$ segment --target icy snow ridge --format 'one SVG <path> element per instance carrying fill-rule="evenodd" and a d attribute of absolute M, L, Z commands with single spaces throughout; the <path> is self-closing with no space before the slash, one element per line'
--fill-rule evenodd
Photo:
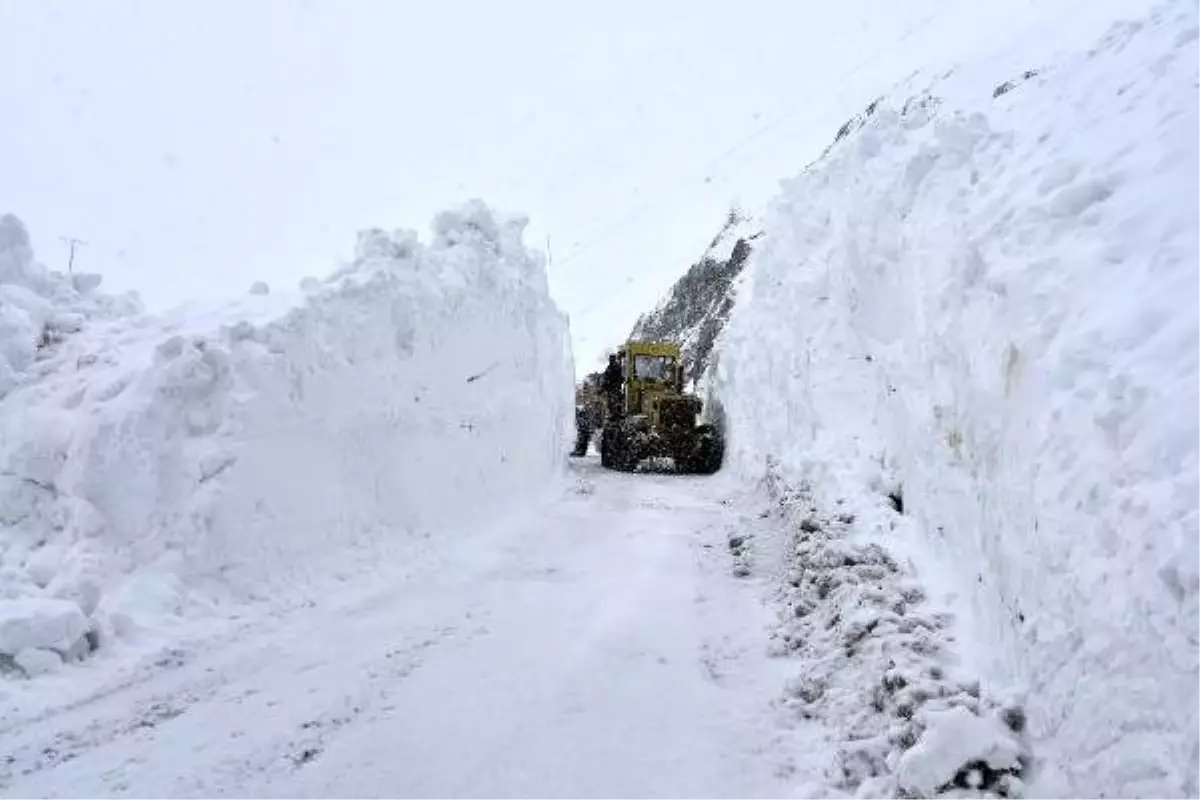
<path fill-rule="evenodd" d="M 220 306 L 190 306 L 157 316 L 130 313 L 111 321 L 88 320 L 30 353 L 28 336 L 46 321 L 60 320 L 72 304 L 42 293 L 16 311 L 6 304 L 4 339 L 12 388 L 0 401 L 0 592 L 10 600 L 0 614 L 32 602 L 71 601 L 89 618 L 98 638 L 166 629 L 192 617 L 231 617 L 256 600 L 273 605 L 312 602 L 324 586 L 379 571 L 468 530 L 472 523 L 529 503 L 561 480 L 563 443 L 569 440 L 572 369 L 565 318 L 549 300 L 542 260 L 521 244 L 522 219 L 505 219 L 476 202 L 436 218 L 432 243 L 424 245 L 412 231 L 362 233 L 353 265 L 299 293 L 271 293 L 258 284 L 242 299 Z M 28 298 L 39 289 L 27 276 L 38 272 L 19 223 L 5 219 L 0 296 Z"/>
<path fill-rule="evenodd" d="M 1090 49 L 1049 64 L 1036 53 L 1018 72 L 984 63 L 960 70 L 922 95 L 879 103 L 822 159 L 789 183 L 767 217 L 741 295 L 718 349 L 717 391 L 728 420 L 728 460 L 745 475 L 759 477 L 774 458 L 788 481 L 808 484 L 823 508 L 844 497 L 854 512 L 891 492 L 903 499 L 903 522 L 872 534 L 892 553 L 915 562 L 924 581 L 960 613 L 956 629 L 965 656 L 995 690 L 1026 699 L 1036 794 L 1195 795 L 1197 788 L 1198 469 L 1197 248 L 1197 11 L 1179 2 L 1118 23 Z"/>

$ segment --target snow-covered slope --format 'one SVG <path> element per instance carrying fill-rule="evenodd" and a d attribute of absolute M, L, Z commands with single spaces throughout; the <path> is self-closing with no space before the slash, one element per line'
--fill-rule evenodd
<path fill-rule="evenodd" d="M 1059 795 L 1193 795 L 1197 792 L 1198 398 L 1197 13 L 1194 2 L 1150 7 L 1136 4 L 1092 46 L 1049 60 L 1058 30 L 945 76 L 922 91 L 917 83 L 873 105 L 821 159 L 786 185 L 766 218 L 739 300 L 717 349 L 716 390 L 727 416 L 729 464 L 750 479 L 774 471 L 831 510 L 840 499 L 858 513 L 857 534 L 907 558 L 956 613 L 961 650 L 993 691 L 1024 698 L 1035 762 L 1034 793 Z M 888 492 L 904 513 L 888 518 L 875 510 Z"/>
<path fill-rule="evenodd" d="M 420 244 L 414 232 L 361 234 L 355 262 L 324 282 L 307 278 L 300 293 L 277 296 L 260 284 L 238 301 L 216 307 L 186 307 L 157 317 L 130 312 L 105 322 L 66 313 L 85 302 L 35 265 L 22 228 L 10 217 L 4 222 L 0 263 L 6 326 L 3 340 L 11 389 L 0 401 L 0 627 L 32 645 L 79 622 L 53 598 L 78 605 L 99 638 L 177 626 L 181 618 L 230 616 L 256 600 L 278 605 L 307 602 L 335 582 L 353 580 L 469 530 L 472 524 L 530 503 L 558 482 L 571 422 L 572 365 L 565 320 L 548 297 L 543 264 L 520 243 L 524 220 L 505 219 L 476 202 L 436 218 L 432 244 Z M 29 335 L 57 319 L 55 340 L 31 349 Z M 12 297 L 23 298 L 33 313 L 10 308 Z"/>
<path fill-rule="evenodd" d="M 761 231 L 757 221 L 740 213 L 735 208 L 728 216 L 721 230 L 712 240 L 699 260 L 692 265 L 655 309 L 639 317 L 629 338 L 677 342 L 681 347 L 687 380 L 698 381 L 706 374 L 712 349 L 727 320 L 734 303 L 734 285 L 752 251 L 754 241 Z"/>

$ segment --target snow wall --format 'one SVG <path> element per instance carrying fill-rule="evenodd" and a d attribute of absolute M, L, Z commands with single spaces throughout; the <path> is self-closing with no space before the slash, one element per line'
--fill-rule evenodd
<path fill-rule="evenodd" d="M 1198 397 L 1197 14 L 1195 4 L 1175 3 L 1116 24 L 1094 45 L 1048 65 L 1026 49 L 954 72 L 928 90 L 877 104 L 821 159 L 785 186 L 770 210 L 718 353 L 714 388 L 727 420 L 730 468 L 753 480 L 771 469 L 822 497 L 866 506 L 862 535 L 883 539 L 956 609 L 961 650 L 995 690 L 1024 697 L 1037 760 L 1034 794 L 1077 796 L 1196 796 L 1197 788 Z M 903 516 L 873 514 L 891 491 L 902 499 Z"/>
<path fill-rule="evenodd" d="M 187 307 L 162 315 L 139 314 L 134 300 L 121 303 L 76 289 L 35 263 L 23 227 L 10 216 L 0 226 L 0 304 L 7 385 L 0 403 L 0 626 L 29 633 L 17 615 L 55 617 L 51 597 L 76 603 L 105 634 L 151 629 L 186 617 L 224 615 L 251 601 L 304 602 L 327 585 L 387 569 L 525 505 L 558 486 L 572 435 L 573 370 L 566 320 L 549 298 L 542 259 L 522 246 L 523 219 L 503 219 L 478 202 L 436 217 L 432 244 L 422 245 L 410 231 L 360 233 L 355 262 L 324 282 L 306 278 L 297 294 L 277 295 L 258 283 L 247 296 L 225 305 Z"/>

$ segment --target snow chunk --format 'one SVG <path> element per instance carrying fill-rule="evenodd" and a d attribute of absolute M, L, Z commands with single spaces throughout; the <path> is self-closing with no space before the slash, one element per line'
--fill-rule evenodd
<path fill-rule="evenodd" d="M 63 665 L 63 660 L 58 653 L 52 650 L 39 648 L 30 648 L 22 650 L 12 659 L 25 673 L 29 678 L 58 671 Z"/>
<path fill-rule="evenodd" d="M 33 262 L 33 252 L 28 233 L 23 223 L 11 213 L 0 216 L 0 283 L 26 285 L 37 275 Z"/>
<path fill-rule="evenodd" d="M 102 283 L 103 279 L 102 275 L 93 273 L 75 273 L 71 278 L 71 282 L 76 291 L 82 294 L 87 294 L 92 292 L 98 288 Z"/>
<path fill-rule="evenodd" d="M 1002 723 L 993 718 L 977 716 L 962 707 L 956 707 L 943 711 L 929 711 L 925 713 L 926 730 L 914 746 L 901 757 L 896 772 L 901 789 L 929 797 L 939 788 L 951 782 L 960 771 L 980 761 L 995 771 L 1012 769 L 1017 766 L 1021 748 Z"/>
<path fill-rule="evenodd" d="M 87 619 L 78 605 L 70 601 L 48 598 L 20 598 L 0 601 L 0 654 L 13 655 L 30 648 L 43 648 L 64 652 L 68 650 L 84 637 L 89 627 Z"/>
<path fill-rule="evenodd" d="M 37 551 L 30 557 L 26 566 L 27 576 L 40 588 L 44 588 L 49 585 L 56 575 L 61 557 L 61 553 L 54 548 L 44 547 Z"/>
<path fill-rule="evenodd" d="M 262 296 L 269 295 L 270 291 L 269 286 L 266 282 L 260 281 L 255 281 L 249 289 L 251 295 L 258 295 Z"/>

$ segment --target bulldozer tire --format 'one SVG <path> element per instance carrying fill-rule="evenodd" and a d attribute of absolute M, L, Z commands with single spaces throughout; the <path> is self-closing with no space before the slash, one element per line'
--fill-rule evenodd
<path fill-rule="evenodd" d="M 623 472 L 635 472 L 639 462 L 631 436 L 622 426 L 611 426 L 604 430 L 601 447 L 601 464 L 606 468 Z"/>
<path fill-rule="evenodd" d="M 688 458 L 684 460 L 684 471 L 697 474 L 709 475 L 717 472 L 722 467 L 724 451 L 723 442 L 717 430 L 711 425 L 700 425 L 696 430 L 695 444 Z"/>
<path fill-rule="evenodd" d="M 607 426 L 601 431 L 600 454 L 600 458 L 602 467 L 612 469 L 612 428 Z"/>

